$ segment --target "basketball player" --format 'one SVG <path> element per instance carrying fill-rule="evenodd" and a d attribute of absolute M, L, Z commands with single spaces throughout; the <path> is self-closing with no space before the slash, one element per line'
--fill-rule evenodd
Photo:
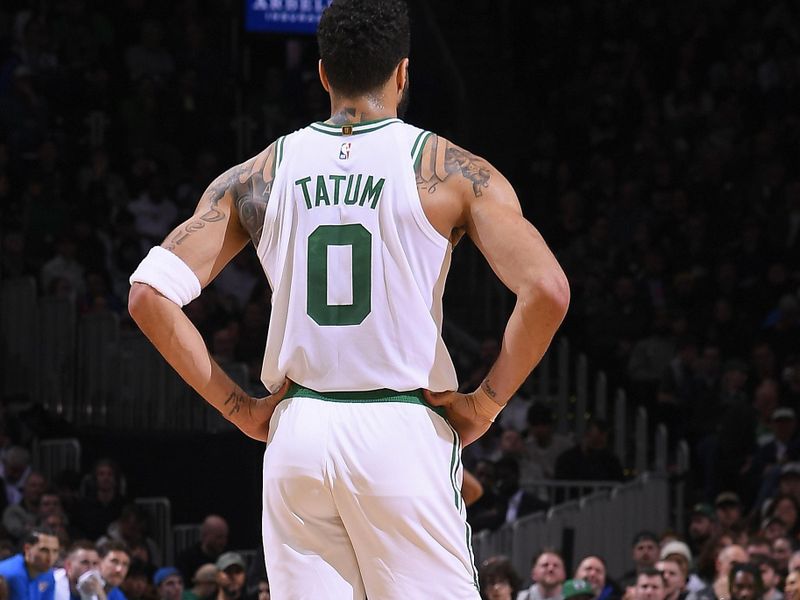
<path fill-rule="evenodd" d="M 268 575 L 274 598 L 379 599 L 424 598 L 478 599 L 477 580 L 461 493 L 460 449 L 481 436 L 545 352 L 567 309 L 569 291 L 565 276 L 537 230 L 523 218 L 513 188 L 488 162 L 444 139 L 398 120 L 408 96 L 409 23 L 405 6 L 396 0 L 333 0 L 319 24 L 320 78 L 331 99 L 331 117 L 278 139 L 257 156 L 217 177 L 201 198 L 195 214 L 148 254 L 132 276 L 129 310 L 143 331 L 183 378 L 247 435 L 267 442 L 264 461 L 263 534 Z M 245 393 L 213 362 L 201 337 L 180 308 L 192 300 L 249 241 L 253 244 L 274 293 L 262 377 L 272 395 L 257 400 Z M 441 337 L 442 295 L 452 248 L 465 233 L 477 245 L 499 277 L 518 297 L 497 360 L 477 390 L 460 395 L 454 369 Z"/>

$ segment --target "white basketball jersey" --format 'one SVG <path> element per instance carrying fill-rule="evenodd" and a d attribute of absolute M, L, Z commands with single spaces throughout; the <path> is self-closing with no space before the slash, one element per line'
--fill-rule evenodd
<path fill-rule="evenodd" d="M 434 391 L 456 390 L 457 384 L 454 366 L 441 338 L 442 298 L 452 247 L 434 228 L 424 214 L 415 182 L 414 161 L 419 159 L 427 133 L 395 118 L 338 127 L 318 122 L 279 139 L 276 145 L 276 171 L 257 252 L 273 290 L 272 309 L 261 381 L 274 392 L 286 377 L 310 389 L 320 391 L 362 391 L 386 388 L 401 391 L 424 388 Z"/>

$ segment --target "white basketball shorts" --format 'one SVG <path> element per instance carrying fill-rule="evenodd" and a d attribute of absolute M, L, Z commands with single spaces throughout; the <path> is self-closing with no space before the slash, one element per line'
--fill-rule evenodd
<path fill-rule="evenodd" d="M 369 392 L 319 393 L 293 384 L 271 419 L 264 464 L 262 527 L 266 562 L 272 597 L 277 600 L 400 600 L 436 598 L 479 600 L 477 577 L 471 546 L 471 536 L 460 491 L 463 473 L 460 458 L 460 439 L 446 420 L 425 402 L 420 392 L 373 391 Z"/>

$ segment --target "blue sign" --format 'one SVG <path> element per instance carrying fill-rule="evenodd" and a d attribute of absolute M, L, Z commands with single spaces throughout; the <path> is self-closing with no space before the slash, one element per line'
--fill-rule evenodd
<path fill-rule="evenodd" d="M 315 34 L 323 10 L 331 3 L 331 0 L 245 0 L 245 30 L 253 32 L 270 32 Z"/>

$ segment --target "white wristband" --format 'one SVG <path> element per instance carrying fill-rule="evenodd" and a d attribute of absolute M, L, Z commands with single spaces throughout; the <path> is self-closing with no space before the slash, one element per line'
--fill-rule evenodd
<path fill-rule="evenodd" d="M 179 306 L 184 306 L 199 296 L 201 292 L 201 285 L 196 275 L 182 259 L 173 253 L 159 246 L 154 246 L 129 278 L 131 285 L 135 282 L 145 283 Z"/>

